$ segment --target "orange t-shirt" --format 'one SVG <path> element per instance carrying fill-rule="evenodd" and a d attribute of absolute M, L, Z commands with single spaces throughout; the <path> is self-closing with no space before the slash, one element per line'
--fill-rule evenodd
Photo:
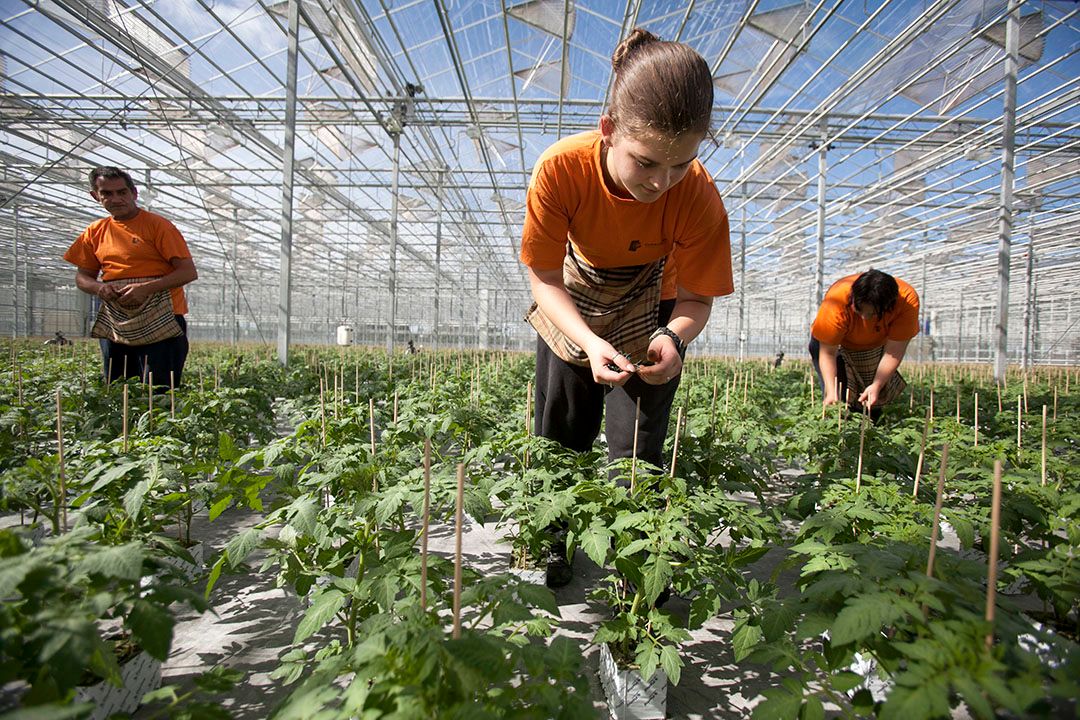
<path fill-rule="evenodd" d="M 893 309 L 880 319 L 865 320 L 851 308 L 851 289 L 854 282 L 862 273 L 856 273 L 836 281 L 826 293 L 811 329 L 812 336 L 822 343 L 842 346 L 851 350 L 865 350 L 883 346 L 887 340 L 906 341 L 918 334 L 919 297 L 913 287 L 898 278 L 899 296 Z"/>
<path fill-rule="evenodd" d="M 124 278 L 161 277 L 173 271 L 172 259 L 191 259 L 191 254 L 181 233 L 170 221 L 156 214 L 141 209 L 132 219 L 121 221 L 108 217 L 97 220 L 84 230 L 64 254 L 64 259 L 81 269 L 96 273 L 100 271 L 102 280 L 106 281 Z M 183 287 L 170 289 L 174 313 L 183 316 L 188 310 Z"/>
<path fill-rule="evenodd" d="M 539 271 L 561 268 L 568 240 L 577 255 L 596 268 L 614 268 L 644 265 L 669 255 L 668 262 L 677 266 L 677 285 L 702 296 L 720 296 L 733 293 L 728 217 L 717 188 L 701 163 L 695 159 L 685 177 L 652 204 L 615 196 L 605 185 L 600 162 L 601 135 L 596 130 L 561 139 L 543 152 L 535 165 L 526 200 L 526 209 L 520 259 L 526 265 Z M 665 272 L 665 296 L 674 298 L 674 273 Z"/>

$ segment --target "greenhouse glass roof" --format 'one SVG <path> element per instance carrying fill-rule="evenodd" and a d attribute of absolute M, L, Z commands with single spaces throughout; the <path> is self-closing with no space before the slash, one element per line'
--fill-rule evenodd
<path fill-rule="evenodd" d="M 517 258 L 526 185 L 535 159 L 557 137 L 595 128 L 610 91 L 610 50 L 636 25 L 695 47 L 711 65 L 717 90 L 712 133 L 700 156 L 716 180 L 731 217 L 736 296 L 718 301 L 703 346 L 716 352 L 767 352 L 803 344 L 821 284 L 872 265 L 909 281 L 922 295 L 931 356 L 986 360 L 998 301 L 1000 234 L 1007 223 L 1011 247 L 1009 349 L 1037 361 L 1073 361 L 1080 348 L 1075 280 L 1080 261 L 1080 17 L 1077 2 L 1018 3 L 1014 154 L 1006 151 L 1006 3 L 989 0 L 886 0 L 623 2 L 559 0 L 300 0 L 295 122 L 287 117 L 288 0 L 87 0 L 8 0 L 0 5 L 1 300 L 7 332 L 52 332 L 50 323 L 80 311 L 71 268 L 60 256 L 81 229 L 101 213 L 86 191 L 86 171 L 104 163 L 127 167 L 139 182 L 141 204 L 174 220 L 190 243 L 201 276 L 189 291 L 193 337 L 272 341 L 277 332 L 286 138 L 295 138 L 295 186 L 291 229 L 292 317 L 297 341 L 329 342 L 333 326 L 347 322 L 375 343 L 392 321 L 403 338 L 528 348 L 534 336 L 521 318 L 530 301 L 526 276 Z M 1014 156 L 1015 182 L 1002 183 L 1005 155 Z M 1012 213 L 1003 213 L 1003 185 L 1009 184 Z"/>

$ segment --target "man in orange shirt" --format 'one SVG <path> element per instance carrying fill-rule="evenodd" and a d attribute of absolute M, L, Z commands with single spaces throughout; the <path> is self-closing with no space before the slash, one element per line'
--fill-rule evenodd
<path fill-rule="evenodd" d="M 152 372 L 155 384 L 170 384 L 179 385 L 188 350 L 185 315 L 187 307 L 183 286 L 197 279 L 197 272 L 184 238 L 170 221 L 137 206 L 138 193 L 130 174 L 116 167 L 107 166 L 94 169 L 89 176 L 91 195 L 111 216 L 91 223 L 65 252 L 64 259 L 77 267 L 76 284 L 79 289 L 127 313 L 149 307 L 156 293 L 168 293 L 158 304 L 171 302 L 172 319 L 166 303 L 164 319 L 171 325 L 156 334 L 172 336 L 145 344 L 122 343 L 115 334 L 104 338 L 102 343 L 105 371 L 109 381 L 123 377 L 148 377 Z"/>
<path fill-rule="evenodd" d="M 897 371 L 910 341 L 918 332 L 919 299 L 915 290 L 907 283 L 878 270 L 872 269 L 865 272 L 844 277 L 831 286 L 825 296 L 811 329 L 810 356 L 822 383 L 823 401 L 827 406 L 854 395 L 856 408 L 869 408 L 872 418 L 878 419 L 882 407 L 902 392 L 906 384 Z"/>

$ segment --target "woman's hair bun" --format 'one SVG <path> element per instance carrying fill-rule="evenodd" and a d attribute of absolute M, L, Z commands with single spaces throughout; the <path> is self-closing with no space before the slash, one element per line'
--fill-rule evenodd
<path fill-rule="evenodd" d="M 612 56 L 612 65 L 613 71 L 617 73 L 627 58 L 635 51 L 639 48 L 650 43 L 660 41 L 660 38 L 648 31 L 641 28 L 635 28 L 615 49 Z"/>

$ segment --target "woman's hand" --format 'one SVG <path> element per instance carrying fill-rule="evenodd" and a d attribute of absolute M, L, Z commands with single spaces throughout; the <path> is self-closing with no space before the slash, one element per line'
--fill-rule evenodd
<path fill-rule="evenodd" d="M 609 343 L 597 336 L 595 342 L 586 349 L 589 359 L 594 381 L 611 387 L 623 385 L 638 368 L 624 355 Z"/>
<path fill-rule="evenodd" d="M 660 335 L 651 341 L 646 358 L 653 364 L 640 366 L 638 374 L 645 383 L 652 385 L 662 385 L 669 382 L 681 373 L 683 363 L 672 339 L 664 335 Z"/>

